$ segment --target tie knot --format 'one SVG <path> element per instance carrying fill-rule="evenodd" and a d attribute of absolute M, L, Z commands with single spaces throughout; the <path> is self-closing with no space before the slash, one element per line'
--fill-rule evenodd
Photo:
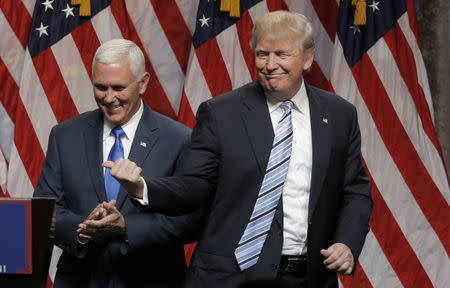
<path fill-rule="evenodd" d="M 284 111 L 285 113 L 290 111 L 291 110 L 293 106 L 293 102 L 289 100 L 285 101 L 280 104 L 280 106 Z"/>
<path fill-rule="evenodd" d="M 125 133 L 123 129 L 122 130 L 121 126 L 118 126 L 116 127 L 111 131 L 113 135 L 114 135 L 116 139 L 120 139 L 124 134 L 125 136 Z"/>

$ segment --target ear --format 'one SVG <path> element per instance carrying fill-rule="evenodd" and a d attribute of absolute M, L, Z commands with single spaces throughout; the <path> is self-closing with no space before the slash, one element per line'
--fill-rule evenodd
<path fill-rule="evenodd" d="M 305 55 L 304 56 L 304 62 L 303 71 L 307 71 L 311 66 L 313 62 L 314 58 L 314 53 L 309 53 Z"/>
<path fill-rule="evenodd" d="M 149 82 L 150 76 L 151 75 L 147 72 L 145 72 L 142 76 L 140 81 L 139 82 L 139 94 L 142 95 L 146 90 Z"/>

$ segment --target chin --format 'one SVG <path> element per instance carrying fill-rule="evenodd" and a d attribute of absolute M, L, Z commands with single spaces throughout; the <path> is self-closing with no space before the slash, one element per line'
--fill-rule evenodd
<path fill-rule="evenodd" d="M 278 100 L 279 101 L 285 101 L 290 99 L 293 97 L 289 97 L 286 91 L 280 90 L 270 90 L 268 94 L 274 99 Z"/>
<path fill-rule="evenodd" d="M 107 119 L 111 122 L 116 125 L 121 125 L 123 121 L 123 117 L 106 117 L 106 119 Z"/>
<path fill-rule="evenodd" d="M 265 91 L 269 92 L 270 93 L 277 93 L 279 89 L 278 90 L 277 86 L 266 84 L 267 85 L 262 85 Z"/>

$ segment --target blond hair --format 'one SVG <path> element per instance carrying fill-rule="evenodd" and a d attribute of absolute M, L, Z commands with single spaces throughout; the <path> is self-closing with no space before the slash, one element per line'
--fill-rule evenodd
<path fill-rule="evenodd" d="M 295 36 L 299 41 L 298 46 L 304 55 L 314 54 L 315 48 L 312 25 L 304 15 L 298 13 L 280 10 L 268 13 L 257 19 L 254 24 L 251 41 L 250 43 L 252 50 L 255 50 L 259 38 L 263 36 L 270 37 L 275 39 Z"/>

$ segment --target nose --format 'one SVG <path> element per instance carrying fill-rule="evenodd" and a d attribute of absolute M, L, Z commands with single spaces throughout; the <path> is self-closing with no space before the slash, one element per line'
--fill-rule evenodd
<path fill-rule="evenodd" d="M 116 91 L 115 91 L 110 87 L 105 91 L 105 95 L 104 102 L 108 104 L 114 102 L 116 98 Z"/>
<path fill-rule="evenodd" d="M 267 58 L 266 63 L 266 68 L 268 71 L 272 71 L 277 69 L 277 64 L 275 55 L 272 53 L 270 53 Z"/>

